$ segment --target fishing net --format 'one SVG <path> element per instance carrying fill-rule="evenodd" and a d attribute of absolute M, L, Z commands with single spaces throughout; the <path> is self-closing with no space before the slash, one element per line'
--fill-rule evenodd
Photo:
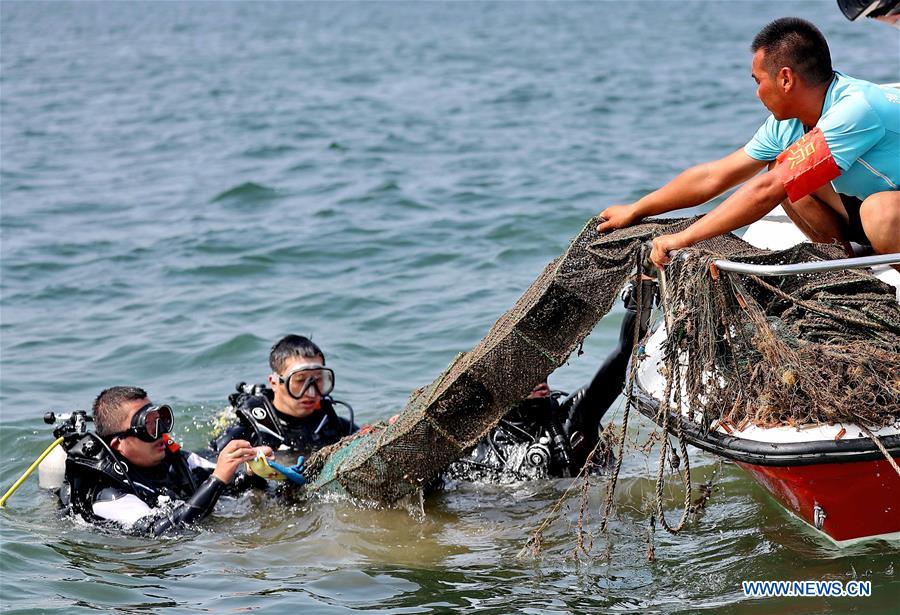
<path fill-rule="evenodd" d="M 665 269 L 663 306 L 670 332 L 666 355 L 669 400 L 674 386 L 676 402 L 704 410 L 701 419 L 708 426 L 712 420 L 751 421 L 761 424 L 855 421 L 873 428 L 892 421 L 900 403 L 900 310 L 892 288 L 866 273 L 849 271 L 779 278 L 744 277 L 709 268 L 714 258 L 773 264 L 842 257 L 837 247 L 807 244 L 782 252 L 759 250 L 730 234 L 699 243 Z M 551 262 L 512 308 L 502 316 L 474 349 L 458 356 L 432 384 L 413 393 L 397 421 L 348 438 L 315 454 L 307 464 L 308 489 L 316 493 L 349 496 L 368 502 L 390 504 L 420 489 L 485 436 L 509 410 L 562 363 L 610 309 L 623 284 L 640 270 L 647 243 L 657 235 L 680 231 L 695 219 L 651 220 L 600 236 L 594 231 L 599 219 L 593 219 L 585 226 L 563 255 Z"/>
<path fill-rule="evenodd" d="M 676 400 L 685 408 L 703 410 L 697 418 L 707 430 L 714 420 L 740 426 L 752 423 L 762 427 L 824 423 L 852 423 L 876 430 L 900 418 L 900 308 L 893 288 L 863 270 L 844 270 L 775 277 L 765 277 L 719 271 L 713 266 L 714 254 L 686 250 L 664 273 L 668 289 L 665 305 L 668 328 L 665 361 L 670 379 L 681 378 L 683 389 L 675 392 Z M 783 251 L 764 254 L 729 255 L 732 260 L 762 264 L 776 264 L 844 258 L 842 250 L 835 246 L 805 243 Z"/>

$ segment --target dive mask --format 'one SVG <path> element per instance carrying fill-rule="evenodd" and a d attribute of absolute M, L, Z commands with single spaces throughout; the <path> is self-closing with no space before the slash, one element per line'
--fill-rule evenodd
<path fill-rule="evenodd" d="M 289 395 L 295 399 L 302 399 L 313 386 L 315 391 L 320 396 L 325 396 L 333 391 L 335 379 L 333 370 L 320 364 L 305 364 L 284 376 L 279 375 L 279 383 L 283 384 Z"/>
<path fill-rule="evenodd" d="M 174 424 L 174 416 L 170 405 L 160 405 L 146 404 L 133 416 L 129 430 L 107 435 L 107 439 L 128 437 L 133 436 L 145 442 L 151 443 L 156 441 L 164 434 L 170 431 Z"/>

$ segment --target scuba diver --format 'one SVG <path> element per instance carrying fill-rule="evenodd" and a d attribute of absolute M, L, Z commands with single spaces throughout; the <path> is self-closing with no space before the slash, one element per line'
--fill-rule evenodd
<path fill-rule="evenodd" d="M 236 439 L 247 440 L 255 446 L 267 445 L 274 450 L 287 450 L 304 455 L 331 444 L 359 430 L 353 421 L 353 409 L 347 404 L 330 397 L 335 381 L 333 370 L 325 366 L 324 352 L 306 336 L 287 335 L 272 347 L 268 360 L 272 371 L 268 378 L 269 388 L 262 384 L 250 385 L 239 383 L 228 399 L 237 418 L 223 427 L 224 432 L 214 438 L 210 444 L 213 451 L 221 451 L 230 442 Z M 348 408 L 350 419 L 338 416 L 334 408 L 335 404 Z"/>
<path fill-rule="evenodd" d="M 470 454 L 451 464 L 432 487 L 439 489 L 451 480 L 504 483 L 535 479 L 571 477 L 578 474 L 587 462 L 591 463 L 590 471 L 602 471 L 614 460 L 610 449 L 602 441 L 601 419 L 623 390 L 633 346 L 635 322 L 639 322 L 639 337 L 643 337 L 647 330 L 654 301 L 657 296 L 657 280 L 644 279 L 641 290 L 641 311 L 638 315 L 635 286 L 628 284 L 621 295 L 627 311 L 620 328 L 618 343 L 595 374 L 590 383 L 569 395 L 551 390 L 546 382 L 537 386 L 528 397 L 511 409 L 495 428 L 473 448 Z M 598 451 L 591 458 L 591 452 L 599 445 Z"/>
<path fill-rule="evenodd" d="M 175 421 L 170 405 L 153 405 L 143 388 L 117 386 L 102 391 L 95 400 L 92 410 L 95 432 L 87 431 L 86 421 L 91 420 L 83 411 L 74 413 L 53 431 L 56 438 L 62 437 L 66 456 L 64 481 L 59 491 L 60 504 L 69 512 L 80 516 L 90 523 L 120 527 L 133 534 L 158 536 L 181 528 L 208 515 L 221 495 L 232 482 L 239 467 L 261 455 L 272 456 L 269 447 L 254 448 L 247 440 L 234 440 L 222 449 L 215 464 L 193 453 L 183 451 L 168 434 Z M 238 492 L 248 481 L 237 480 L 232 488 Z M 44 420 L 51 423 L 57 419 L 50 412 Z"/>

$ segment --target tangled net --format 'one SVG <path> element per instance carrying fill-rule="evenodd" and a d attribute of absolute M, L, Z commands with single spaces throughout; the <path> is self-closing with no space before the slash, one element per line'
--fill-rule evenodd
<path fill-rule="evenodd" d="M 900 476 L 894 456 L 872 432 L 900 420 L 900 308 L 893 288 L 870 274 L 853 270 L 779 277 L 764 277 L 720 271 L 713 264 L 717 258 L 771 265 L 844 258 L 843 251 L 836 246 L 804 244 L 776 253 L 755 249 L 730 234 L 682 251 L 660 275 L 663 292 L 661 300 L 667 331 L 662 360 L 666 385 L 654 421 L 661 429 L 654 498 L 655 510 L 650 520 L 648 559 L 654 559 L 653 535 L 657 523 L 671 534 L 682 531 L 691 513 L 702 509 L 711 495 L 711 483 L 701 485 L 700 496 L 693 504 L 690 465 L 680 417 L 686 415 L 708 431 L 716 421 L 742 429 L 750 423 L 763 427 L 853 423 L 867 434 Z M 635 406 L 634 384 L 637 361 L 633 361 L 626 391 L 626 403 L 619 433 L 617 462 L 608 483 L 600 530 L 606 533 L 613 505 L 613 496 L 622 462 L 630 412 Z M 672 526 L 665 517 L 663 492 L 667 465 L 680 474 L 684 495 L 681 518 Z M 584 523 L 589 477 L 582 479 L 581 513 L 578 520 L 576 555 L 587 554 Z M 566 494 L 532 535 L 523 551 L 540 552 L 543 531 L 553 521 Z M 694 220 L 665 222 L 667 228 L 651 228 L 651 234 L 678 232 Z M 678 452 L 670 446 L 669 432 L 678 439 Z M 636 271 L 641 269 L 643 256 L 637 254 Z"/>
<path fill-rule="evenodd" d="M 508 411 L 568 358 L 613 304 L 632 267 L 631 260 L 617 249 L 606 258 L 591 248 L 597 238 L 595 218 L 585 226 L 563 255 L 551 262 L 514 306 L 496 322 L 489 332 L 472 351 L 458 356 L 432 384 L 413 393 L 397 421 L 389 425 L 381 424 L 368 433 L 353 436 L 319 452 L 307 462 L 308 492 L 347 495 L 362 501 L 389 505 L 429 484 L 445 468 L 477 444 Z"/>
<path fill-rule="evenodd" d="M 716 419 L 739 425 L 750 422 L 762 427 L 847 422 L 876 430 L 895 421 L 900 412 L 900 304 L 895 300 L 894 289 L 868 273 L 852 270 L 767 278 L 716 270 L 713 261 L 718 255 L 692 250 L 664 270 L 670 295 L 663 300 L 670 324 L 665 363 L 674 378 L 679 364 L 684 365 L 685 405 L 692 409 L 705 409 L 701 418 L 706 429 Z M 818 244 L 801 244 L 788 250 L 764 255 L 730 258 L 751 263 L 774 264 L 842 258 L 840 248 Z"/>
<path fill-rule="evenodd" d="M 858 270 L 769 278 L 728 273 L 709 267 L 717 257 L 767 265 L 843 257 L 838 247 L 808 244 L 778 252 L 759 250 L 730 234 L 702 242 L 684 253 L 665 269 L 663 306 L 669 331 L 664 360 L 667 372 L 667 403 L 661 404 L 656 424 L 679 435 L 680 421 L 668 422 L 684 407 L 703 411 L 697 418 L 708 429 L 714 420 L 762 425 L 853 422 L 868 431 L 894 422 L 900 406 L 900 309 L 892 287 Z M 563 255 L 551 262 L 510 311 L 503 315 L 473 351 L 458 356 L 433 384 L 414 392 L 397 421 L 348 438 L 316 454 L 307 465 L 310 492 L 343 495 L 378 504 L 391 504 L 423 487 L 483 438 L 519 400 L 567 359 L 610 308 L 624 282 L 641 271 L 642 254 L 648 242 L 657 235 L 680 231 L 695 219 L 654 220 L 599 236 L 596 218 L 588 222 Z M 669 438 L 663 436 L 658 485 L 658 512 L 662 526 L 677 532 L 684 524 L 686 514 L 675 528 L 670 527 L 662 514 L 661 483 Z M 686 490 L 685 509 L 690 503 L 690 472 L 683 438 L 679 438 Z M 631 379 L 622 432 L 623 440 L 633 399 Z M 604 519 L 609 515 L 613 482 Z"/>

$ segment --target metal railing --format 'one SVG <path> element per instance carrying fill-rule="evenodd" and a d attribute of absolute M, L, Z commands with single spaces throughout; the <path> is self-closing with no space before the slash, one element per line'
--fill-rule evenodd
<path fill-rule="evenodd" d="M 855 269 L 872 267 L 882 265 L 889 265 L 900 264 L 900 253 L 893 253 L 863 257 L 809 262 L 781 265 L 762 265 L 738 262 L 722 259 L 715 260 L 714 264 L 720 270 L 754 275 L 773 276 L 778 276 L 829 271 L 841 269 Z"/>

